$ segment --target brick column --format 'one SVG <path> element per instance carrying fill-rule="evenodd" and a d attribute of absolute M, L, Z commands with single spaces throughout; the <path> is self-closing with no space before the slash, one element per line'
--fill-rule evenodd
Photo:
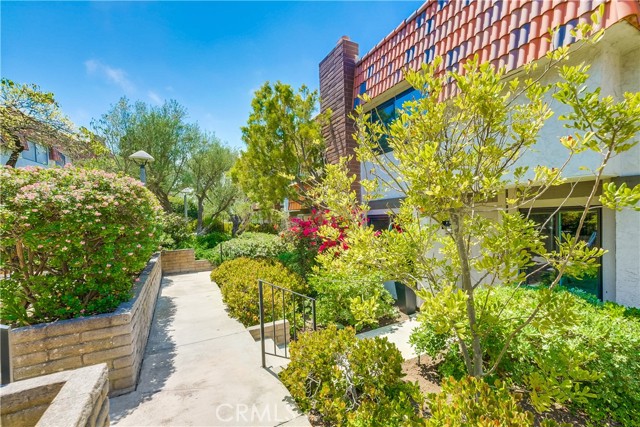
<path fill-rule="evenodd" d="M 357 175 L 357 180 L 352 187 L 360 198 L 360 164 L 355 158 L 354 149 L 356 145 L 353 135 L 355 130 L 354 121 L 348 116 L 353 112 L 354 96 L 354 81 L 358 48 L 358 44 L 351 41 L 347 36 L 343 36 L 334 48 L 321 62 L 319 66 L 321 106 L 321 112 L 331 109 L 332 113 L 330 123 L 323 128 L 323 136 L 327 144 L 327 159 L 329 163 L 337 163 L 339 158 L 350 155 L 354 157 L 348 165 L 349 173 Z"/>

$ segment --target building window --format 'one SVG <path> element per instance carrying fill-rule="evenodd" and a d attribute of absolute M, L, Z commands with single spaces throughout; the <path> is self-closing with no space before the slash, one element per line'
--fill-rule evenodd
<path fill-rule="evenodd" d="M 386 128 L 396 119 L 398 110 L 402 109 L 405 102 L 419 99 L 423 96 L 418 90 L 411 88 L 390 99 L 374 109 L 371 113 L 371 120 L 373 121 L 382 123 Z M 389 147 L 386 135 L 382 135 L 379 141 L 380 149 L 380 153 L 386 153 L 391 151 L 391 148 Z"/>
<path fill-rule="evenodd" d="M 371 225 L 375 231 L 384 230 L 388 230 L 392 224 L 391 219 L 388 215 L 369 215 L 367 217 L 369 225 Z"/>
<path fill-rule="evenodd" d="M 36 160 L 36 145 L 33 143 L 28 143 L 28 146 L 22 151 L 21 156 L 23 159 L 35 162 Z"/>
<path fill-rule="evenodd" d="M 419 28 L 421 27 L 424 22 L 426 14 L 426 12 L 424 12 L 418 16 L 416 20 L 416 27 Z"/>
<path fill-rule="evenodd" d="M 21 158 L 44 165 L 48 165 L 49 159 L 49 152 L 48 148 L 32 142 L 28 142 L 28 146 L 21 154 Z"/>
<path fill-rule="evenodd" d="M 551 251 L 557 249 L 557 241 L 562 238 L 563 233 L 575 234 L 583 211 L 579 208 L 566 208 L 555 213 L 549 210 L 533 210 L 529 218 L 539 224 L 545 224 L 541 232 L 544 237 L 545 251 Z M 602 265 L 597 272 L 590 276 L 585 276 L 580 279 L 565 274 L 559 283 L 566 288 L 576 288 L 592 294 L 602 299 Z M 588 213 L 580 234 L 580 240 L 585 241 L 589 247 L 601 247 L 602 238 L 601 215 L 601 209 L 594 209 Z M 556 276 L 553 268 L 549 267 L 537 272 L 528 278 L 528 283 L 533 285 L 549 283 Z M 528 274 L 541 268 L 545 262 L 544 258 L 534 255 L 533 260 L 535 264 L 527 269 Z"/>
<path fill-rule="evenodd" d="M 367 78 L 370 78 L 373 74 L 374 69 L 374 65 L 372 65 L 368 67 L 367 76 Z"/>

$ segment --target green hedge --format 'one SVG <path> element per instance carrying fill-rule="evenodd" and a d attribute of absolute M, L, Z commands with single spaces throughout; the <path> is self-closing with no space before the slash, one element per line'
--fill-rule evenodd
<path fill-rule="evenodd" d="M 308 294 L 308 287 L 302 278 L 289 270 L 280 263 L 274 260 L 262 259 L 237 258 L 225 262 L 211 272 L 211 278 L 221 289 L 222 295 L 231 316 L 237 319 L 246 326 L 251 326 L 259 323 L 259 307 L 258 280 L 261 279 L 272 284 L 286 288 L 302 294 Z M 283 303 L 281 294 L 276 291 L 275 308 L 278 317 L 283 311 Z M 291 298 L 285 294 L 284 308 L 289 311 L 292 306 Z M 264 297 L 266 301 L 271 301 L 271 288 L 267 286 L 264 290 Z M 271 310 L 265 310 L 266 321 L 272 321 Z"/>
<path fill-rule="evenodd" d="M 227 241 L 231 238 L 229 234 L 223 232 L 217 231 L 213 231 L 209 233 L 204 235 L 199 235 L 195 237 L 195 242 L 194 247 L 195 251 L 195 255 L 197 259 L 208 259 L 212 258 L 215 251 L 215 247 L 221 243 Z"/>
<path fill-rule="evenodd" d="M 556 308 L 569 316 L 564 321 L 557 323 L 542 319 L 526 327 L 513 341 L 499 367 L 498 376 L 527 390 L 537 389 L 536 399 L 543 404 L 545 398 L 540 390 L 550 391 L 551 401 L 559 401 L 571 407 L 585 411 L 596 424 L 611 419 L 625 426 L 640 426 L 640 320 L 637 316 L 637 311 L 610 302 L 594 304 L 565 290 L 560 290 L 554 295 Z M 435 334 L 433 328 L 424 323 L 412 335 L 411 340 L 420 352 L 425 352 L 434 357 L 442 357 L 443 361 L 438 368 L 443 376 L 453 375 L 459 378 L 465 374 L 464 366 L 457 345 L 451 345 L 451 336 L 444 334 Z M 529 313 L 539 300 L 539 291 L 531 289 L 521 289 L 517 291 L 510 287 L 499 287 L 492 290 L 487 305 L 489 312 L 483 315 L 490 315 L 505 303 L 509 302 L 502 316 L 506 318 L 520 319 L 523 313 Z M 505 327 L 483 337 L 486 348 L 485 360 L 494 360 L 512 329 Z M 580 393 L 588 393 L 587 398 L 573 398 L 575 387 L 579 387 Z M 478 293 L 477 300 L 484 301 L 485 290 Z"/>
<path fill-rule="evenodd" d="M 250 232 L 246 232 L 238 237 L 221 243 L 207 253 L 207 259 L 215 265 L 220 265 L 222 262 L 242 257 L 253 258 L 266 258 L 275 259 L 280 254 L 287 251 L 288 246 L 279 236 L 265 233 Z"/>
<path fill-rule="evenodd" d="M 0 171 L 0 239 L 0 267 L 11 274 L 8 278 L 0 281 L 1 318 L 3 323 L 22 325 L 58 320 L 112 311 L 122 302 L 130 298 L 134 279 L 144 267 L 159 243 L 161 208 L 154 195 L 134 179 L 100 171 L 66 168 L 30 168 L 18 169 L 2 167 Z"/>

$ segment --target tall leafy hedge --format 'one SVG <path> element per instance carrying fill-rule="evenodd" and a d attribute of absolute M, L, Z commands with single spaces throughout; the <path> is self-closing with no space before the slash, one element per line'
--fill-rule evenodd
<path fill-rule="evenodd" d="M 265 233 L 251 232 L 246 232 L 236 238 L 220 243 L 208 253 L 208 259 L 215 265 L 220 265 L 222 262 L 242 257 L 255 258 L 270 258 L 274 259 L 287 250 L 287 245 L 280 236 Z"/>
<path fill-rule="evenodd" d="M 111 311 L 130 297 L 135 277 L 158 247 L 160 206 L 154 195 L 136 180 L 100 171 L 66 168 L 47 169 L 33 168 L 18 169 L 2 167 L 0 171 L 0 256 L 0 266 L 9 276 L 0 282 L 1 316 L 3 323 L 25 325 Z"/>
<path fill-rule="evenodd" d="M 230 315 L 247 326 L 256 325 L 259 321 L 259 305 L 258 280 L 261 279 L 272 284 L 303 294 L 308 293 L 308 287 L 302 278 L 288 269 L 278 261 L 266 259 L 238 258 L 225 262 L 211 272 L 211 280 L 216 282 L 221 289 L 223 300 L 227 305 Z M 283 307 L 282 294 L 276 291 L 276 297 L 274 303 L 276 315 L 282 317 L 283 310 L 293 310 L 293 304 L 289 294 L 285 294 Z M 265 301 L 271 302 L 271 288 L 265 285 L 264 292 Z M 270 309 L 265 311 L 266 321 L 272 320 Z"/>

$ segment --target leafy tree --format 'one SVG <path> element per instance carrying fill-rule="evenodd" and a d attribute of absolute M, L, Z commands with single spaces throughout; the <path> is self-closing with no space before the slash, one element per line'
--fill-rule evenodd
<path fill-rule="evenodd" d="M 288 198 L 299 200 L 303 199 L 309 184 L 317 182 L 322 178 L 325 146 L 321 133 L 322 123 L 328 119 L 330 112 L 316 116 L 318 100 L 317 91 L 311 91 L 304 85 L 297 92 L 289 85 L 279 82 L 272 85 L 267 81 L 255 94 L 252 104 L 252 111 L 246 126 L 242 128 L 246 151 L 242 153 L 232 172 L 233 176 L 250 199 L 260 203 L 262 208 L 270 208 Z"/>
<path fill-rule="evenodd" d="M 112 154 L 105 168 L 118 170 L 133 176 L 137 176 L 137 167 L 127 156 L 141 149 L 147 152 L 156 160 L 147 167 L 147 186 L 158 198 L 165 211 L 170 212 L 172 207 L 168 196 L 178 191 L 185 174 L 188 160 L 201 141 L 201 133 L 197 126 L 186 122 L 187 114 L 186 110 L 174 100 L 167 101 L 161 106 L 153 107 L 139 101 L 132 105 L 124 96 L 112 109 L 92 124 L 98 136 L 103 139 Z"/>
<path fill-rule="evenodd" d="M 319 254 L 319 260 L 327 269 L 382 269 L 392 278 L 422 289 L 418 293 L 426 301 L 422 315 L 434 327 L 437 334 L 448 333 L 454 336 L 469 376 L 482 377 L 494 374 L 512 341 L 526 326 L 553 327 L 554 322 L 572 321 L 552 291 L 566 273 L 579 278 L 597 267 L 597 259 L 605 252 L 580 240 L 580 232 L 601 188 L 600 202 L 605 206 L 617 209 L 636 205 L 640 197 L 640 185 L 632 189 L 602 183 L 606 164 L 615 156 L 625 152 L 638 143 L 633 139 L 640 129 L 640 93 L 627 93 L 618 101 L 586 86 L 589 65 L 557 65 L 569 57 L 567 47 L 551 52 L 543 74 L 558 70 L 559 78 L 556 84 L 542 85 L 539 71 L 533 65 L 525 67 L 525 78 L 515 77 L 507 81 L 503 70 L 496 70 L 489 64 L 480 64 L 477 58 L 467 62 L 460 71 L 440 69 L 441 58 L 407 75 L 407 81 L 424 95 L 421 99 L 405 103 L 396 120 L 388 126 L 372 120 L 360 107 L 357 112 L 357 154 L 360 161 L 374 163 L 373 179 L 361 182 L 370 195 L 393 188 L 405 196 L 394 220 L 399 230 L 377 232 L 355 219 L 348 225 L 346 242 L 349 248 L 336 254 Z M 546 250 L 541 226 L 529 218 L 530 208 L 548 189 L 567 182 L 561 175 L 569 160 L 588 150 L 597 153 L 602 162 L 593 171 L 592 189 L 587 199 L 575 234 L 565 234 L 557 241 L 556 250 Z M 570 110 L 559 118 L 571 134 L 558 142 L 567 149 L 567 160 L 561 168 L 537 166 L 531 170 L 520 163 L 526 152 L 536 144 L 539 131 L 552 113 L 546 94 Z M 515 292 L 528 281 L 527 267 L 533 266 L 533 254 L 545 261 L 538 269 L 552 269 L 555 273 L 547 289 L 542 289 L 535 304 L 515 318 L 503 315 L 511 299 L 498 301 L 492 297 L 492 289 L 500 285 L 513 286 Z M 328 165 L 324 184 L 318 188 L 319 199 L 334 213 L 347 219 L 356 208 L 367 211 L 366 205 L 358 206 L 356 195 L 348 189 L 355 178 L 347 176 L 344 159 L 341 165 Z M 495 328 L 509 331 L 492 357 L 485 357 Z M 515 186 L 517 195 L 507 200 L 508 210 L 496 203 L 499 197 Z M 380 139 L 384 137 L 393 151 L 393 156 L 380 154 Z M 453 85 L 455 95 L 445 100 L 443 88 Z M 582 24 L 579 29 L 583 34 L 591 29 Z M 486 289 L 483 298 L 477 298 L 480 289 Z"/>
<path fill-rule="evenodd" d="M 5 165 L 15 167 L 21 153 L 25 150 L 27 141 L 32 141 L 50 148 L 55 147 L 62 150 L 74 159 L 91 156 L 95 153 L 104 149 L 101 143 L 85 128 L 77 130 L 71 121 L 62 113 L 53 93 L 43 91 L 36 84 L 20 84 L 3 77 L 1 81 L 0 130 L 0 148 L 10 152 L 9 158 Z"/>
<path fill-rule="evenodd" d="M 198 148 L 189 160 L 184 183 L 192 188 L 198 204 L 197 226 L 196 230 L 200 234 L 203 230 L 203 216 L 206 202 L 212 217 L 215 218 L 229 207 L 237 195 L 237 191 L 234 185 L 227 179 L 226 174 L 233 165 L 236 157 L 234 152 L 222 144 L 220 140 L 213 135 L 203 134 L 201 136 L 201 141 Z"/>

